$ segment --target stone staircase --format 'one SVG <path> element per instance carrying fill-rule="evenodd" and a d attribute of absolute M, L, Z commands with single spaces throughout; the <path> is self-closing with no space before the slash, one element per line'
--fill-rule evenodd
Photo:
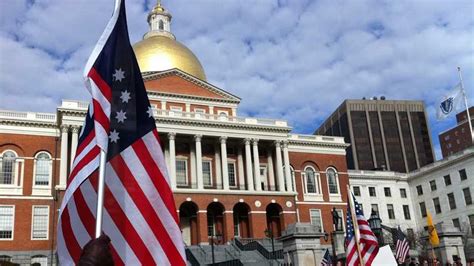
<path fill-rule="evenodd" d="M 246 266 L 269 265 L 282 265 L 283 259 L 282 247 L 281 243 L 275 241 L 275 254 L 272 253 L 271 240 L 261 239 L 234 239 L 226 245 L 214 245 L 214 256 L 216 265 L 227 266 L 238 266 L 242 265 Z M 212 265 L 212 247 L 209 245 L 195 245 L 186 247 L 186 254 L 188 262 L 188 265 L 194 266 L 203 265 Z"/>

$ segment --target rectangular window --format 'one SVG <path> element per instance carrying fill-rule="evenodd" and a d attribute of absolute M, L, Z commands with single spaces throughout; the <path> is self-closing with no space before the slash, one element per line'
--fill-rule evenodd
<path fill-rule="evenodd" d="M 453 193 L 450 193 L 446 196 L 448 196 L 448 200 L 451 211 L 452 210 L 456 209 L 456 205 L 455 198 Z"/>
<path fill-rule="evenodd" d="M 417 185 L 419 186 L 416 186 L 418 196 L 419 195 L 423 195 L 423 190 L 421 185 Z"/>
<path fill-rule="evenodd" d="M 169 114 L 172 116 L 182 116 L 183 114 L 182 115 L 183 108 L 178 106 L 171 106 L 170 109 Z"/>
<path fill-rule="evenodd" d="M 471 229 L 471 232 L 474 232 L 474 214 L 472 215 L 470 215 L 468 216 Z"/>
<path fill-rule="evenodd" d="M 437 197 L 433 199 L 433 204 L 435 209 L 435 213 L 438 214 L 442 212 L 442 211 L 439 199 L 438 197 Z"/>
<path fill-rule="evenodd" d="M 212 186 L 212 174 L 211 165 L 211 161 L 203 161 L 202 164 L 203 180 L 204 186 L 208 187 Z"/>
<path fill-rule="evenodd" d="M 437 180 L 432 180 L 429 182 L 430 184 L 431 191 L 435 191 L 437 190 L 436 181 Z"/>
<path fill-rule="evenodd" d="M 461 230 L 459 218 L 456 218 L 452 220 L 453 224 L 454 227 L 459 229 L 460 230 Z"/>
<path fill-rule="evenodd" d="M 445 185 L 447 186 L 451 185 L 451 180 L 450 175 L 445 175 L 444 178 Z"/>
<path fill-rule="evenodd" d="M 406 189 L 404 188 L 400 188 L 400 194 L 401 198 L 407 198 L 407 196 Z"/>
<path fill-rule="evenodd" d="M 47 206 L 33 206 L 33 211 L 32 216 L 33 214 L 32 227 L 32 239 L 48 239 L 49 214 L 49 207 Z"/>
<path fill-rule="evenodd" d="M 369 187 L 368 190 L 369 188 L 369 193 L 370 197 L 376 197 L 376 192 L 375 187 Z"/>
<path fill-rule="evenodd" d="M 411 218 L 409 207 L 409 205 L 403 205 L 403 208 L 404 216 L 406 220 L 410 220 Z"/>
<path fill-rule="evenodd" d="M 471 205 L 472 203 L 472 199 L 470 189 L 469 187 L 465 188 L 464 187 L 463 192 L 466 205 L 467 207 L 467 205 Z"/>
<path fill-rule="evenodd" d="M 460 171 L 459 169 L 459 174 L 461 182 L 462 181 L 467 179 L 466 169 L 465 171 L 465 169 L 461 169 Z"/>
<path fill-rule="evenodd" d="M 425 202 L 420 202 L 419 204 L 420 208 L 420 212 L 422 217 L 426 217 L 427 215 L 426 207 Z"/>
<path fill-rule="evenodd" d="M 186 184 L 188 183 L 187 176 L 187 161 L 185 160 L 178 160 L 177 158 L 176 163 L 176 181 L 178 186 L 188 185 Z"/>
<path fill-rule="evenodd" d="M 391 197 L 391 189 L 388 187 L 384 187 L 384 193 L 386 197 Z"/>
<path fill-rule="evenodd" d="M 228 163 L 228 170 L 229 186 L 233 187 L 237 186 L 236 179 L 235 163 L 233 161 L 232 163 Z"/>
<path fill-rule="evenodd" d="M 312 225 L 316 225 L 318 228 L 320 233 L 321 231 L 322 233 L 322 228 L 321 211 L 318 209 L 310 209 L 310 221 Z"/>
<path fill-rule="evenodd" d="M 388 214 L 389 219 L 395 219 L 394 207 L 393 204 L 387 204 L 387 208 Z"/>
<path fill-rule="evenodd" d="M 371 204 L 371 211 L 373 211 L 378 214 L 379 213 L 378 204 Z"/>
<path fill-rule="evenodd" d="M 359 186 L 355 186 L 354 185 L 353 190 L 355 196 L 360 196 L 361 195 L 360 188 Z"/>
<path fill-rule="evenodd" d="M 13 239 L 14 214 L 14 206 L 0 206 L 0 239 Z"/>

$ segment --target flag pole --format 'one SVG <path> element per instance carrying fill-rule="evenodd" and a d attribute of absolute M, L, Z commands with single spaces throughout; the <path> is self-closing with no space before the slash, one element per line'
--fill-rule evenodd
<path fill-rule="evenodd" d="M 357 218 L 355 211 L 355 207 L 354 204 L 351 190 L 349 185 L 347 185 L 347 189 L 350 207 L 352 220 L 353 222 L 356 247 L 357 247 L 358 257 L 360 266 L 365 266 L 365 263 L 361 254 L 360 246 L 359 243 L 360 237 L 360 233 L 358 225 Z"/>
<path fill-rule="evenodd" d="M 464 101 L 466 109 L 467 116 L 469 128 L 471 135 L 471 140 L 473 144 L 474 142 L 474 133 L 472 128 L 472 124 L 470 116 L 468 103 L 467 101 L 467 97 L 464 88 L 462 76 L 461 71 L 461 69 L 458 65 L 457 69 L 459 74 L 461 89 L 464 99 Z"/>
<path fill-rule="evenodd" d="M 105 168 L 106 164 L 107 152 L 106 151 L 101 149 L 100 155 L 99 174 L 98 184 L 97 199 L 96 225 L 95 238 L 99 238 L 102 232 L 103 208 L 104 197 L 105 175 Z"/>

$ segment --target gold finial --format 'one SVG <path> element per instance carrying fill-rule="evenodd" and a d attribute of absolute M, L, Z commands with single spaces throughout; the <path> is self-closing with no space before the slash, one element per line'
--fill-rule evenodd
<path fill-rule="evenodd" d="M 161 0 L 157 0 L 157 6 L 161 6 Z"/>

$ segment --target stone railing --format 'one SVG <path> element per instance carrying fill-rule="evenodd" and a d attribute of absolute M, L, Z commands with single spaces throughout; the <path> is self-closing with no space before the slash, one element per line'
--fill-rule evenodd
<path fill-rule="evenodd" d="M 187 112 L 170 110 L 165 110 L 153 108 L 154 118 L 159 118 L 163 117 L 170 118 L 187 119 L 209 121 L 213 121 L 232 124 L 258 125 L 263 126 L 288 127 L 288 121 L 271 119 L 242 117 L 222 115 L 211 114 L 205 113 Z M 87 110 L 89 102 L 69 100 L 63 100 L 60 108 L 69 109 L 74 109 Z"/>
<path fill-rule="evenodd" d="M 188 112 L 169 110 L 154 109 L 154 117 L 168 117 L 187 119 L 200 120 L 209 121 L 213 121 L 225 123 L 234 123 L 250 125 L 272 126 L 281 127 L 288 127 L 287 121 L 280 120 L 257 118 L 238 117 L 234 116 L 220 115 L 204 113 Z"/>
<path fill-rule="evenodd" d="M 314 135 L 294 134 L 290 134 L 289 137 L 289 141 L 298 141 L 317 142 L 321 142 L 339 144 L 344 144 L 344 137 L 325 136 L 319 135 Z"/>
<path fill-rule="evenodd" d="M 0 110 L 0 119 L 17 120 L 32 121 L 51 122 L 55 122 L 56 120 L 56 114 L 50 113 L 46 113 L 26 112 L 16 111 L 4 110 Z"/>

